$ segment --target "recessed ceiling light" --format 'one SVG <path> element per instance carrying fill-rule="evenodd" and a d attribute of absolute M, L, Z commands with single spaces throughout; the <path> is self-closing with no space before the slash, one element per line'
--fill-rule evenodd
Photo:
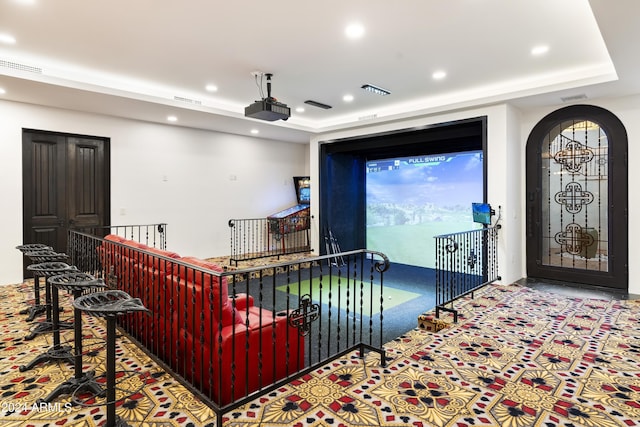
<path fill-rule="evenodd" d="M 364 34 L 365 30 L 363 25 L 359 23 L 354 23 L 350 24 L 346 27 L 345 32 L 346 36 L 351 39 L 356 39 L 362 37 Z"/>
<path fill-rule="evenodd" d="M 16 38 L 8 34 L 0 34 L 0 43 L 7 44 L 15 44 L 16 42 Z"/>
<path fill-rule="evenodd" d="M 297 107 L 295 111 L 299 113 L 303 113 L 305 111 L 304 107 Z"/>
<path fill-rule="evenodd" d="M 348 102 L 352 102 L 354 99 L 353 95 L 348 94 L 343 96 L 343 101 Z"/>
<path fill-rule="evenodd" d="M 250 133 L 256 135 L 254 134 L 259 134 L 259 130 L 257 129 L 251 129 Z"/>
<path fill-rule="evenodd" d="M 432 74 L 432 78 L 437 80 L 444 79 L 446 76 L 447 75 L 445 71 L 439 70 L 437 71 L 436 71 Z"/>
<path fill-rule="evenodd" d="M 209 84 L 205 86 L 206 91 L 211 92 L 216 92 L 218 91 L 218 87 L 217 86 L 212 84 Z"/>
<path fill-rule="evenodd" d="M 167 117 L 167 121 L 172 122 L 177 122 L 178 118 L 175 116 L 172 115 Z"/>
<path fill-rule="evenodd" d="M 389 95 L 391 92 L 387 90 L 380 87 L 369 84 L 364 84 L 366 85 L 361 86 L 361 88 L 379 95 Z"/>
<path fill-rule="evenodd" d="M 548 52 L 549 48 L 547 45 L 540 45 L 532 48 L 531 53 L 532 55 L 536 56 L 544 54 Z"/>
<path fill-rule="evenodd" d="M 5 89 L 0 87 L 0 95 L 2 95 L 6 94 L 6 90 Z"/>

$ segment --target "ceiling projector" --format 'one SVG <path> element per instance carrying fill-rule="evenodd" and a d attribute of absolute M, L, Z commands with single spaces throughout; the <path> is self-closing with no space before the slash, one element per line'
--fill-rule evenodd
<path fill-rule="evenodd" d="M 271 78 L 272 74 L 266 74 L 267 78 L 267 97 L 256 101 L 245 108 L 245 117 L 268 121 L 287 120 L 290 116 L 290 108 L 285 104 L 277 101 L 275 98 L 271 97 Z"/>

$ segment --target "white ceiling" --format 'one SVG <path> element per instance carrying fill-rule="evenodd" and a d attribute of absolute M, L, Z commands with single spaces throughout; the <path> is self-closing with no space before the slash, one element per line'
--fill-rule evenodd
<path fill-rule="evenodd" d="M 172 126 L 186 126 L 249 135 L 252 128 L 259 130 L 258 137 L 305 143 L 312 134 L 452 109 L 507 101 L 522 107 L 562 104 L 562 97 L 584 96 L 588 99 L 640 93 L 640 55 L 636 54 L 640 40 L 640 1 L 632 0 L 327 0 L 320 2 L 297 0 L 252 1 L 170 0 L 0 0 L 0 35 L 12 35 L 16 43 L 0 43 L 0 99 L 24 102 L 163 123 L 170 114 L 178 118 Z M 293 109 L 288 121 L 268 122 L 244 118 L 244 108 L 261 97 L 252 72 L 273 73 L 272 95 Z M 366 31 L 360 39 L 347 39 L 344 28 L 351 22 L 360 22 Z M 360 89 L 366 82 L 392 91 L 389 96 L 379 96 Z M 309 99 L 334 106 L 327 111 L 303 104 Z M 534 57 L 530 49 L 542 44 L 549 47 L 548 53 Z M 434 80 L 431 75 L 441 69 L 448 74 L 443 80 Z M 207 83 L 219 87 L 215 93 L 205 91 Z M 353 94 L 353 102 L 343 102 L 344 94 Z M 294 110 L 304 105 L 303 114 Z"/>

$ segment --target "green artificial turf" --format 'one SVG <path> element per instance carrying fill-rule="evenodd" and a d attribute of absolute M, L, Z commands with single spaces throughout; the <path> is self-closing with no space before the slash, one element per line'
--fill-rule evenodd
<path fill-rule="evenodd" d="M 328 306 L 330 302 L 332 307 L 339 307 L 346 311 L 348 298 L 349 312 L 361 313 L 361 292 L 362 294 L 362 315 L 377 315 L 380 311 L 380 300 L 381 288 L 379 284 L 371 284 L 367 281 L 363 282 L 351 279 L 347 281 L 344 277 L 332 276 L 323 276 L 322 279 L 318 278 L 309 279 L 287 285 L 277 286 L 277 290 L 297 295 L 309 294 L 314 302 L 320 303 Z M 384 286 L 382 292 L 384 297 L 383 308 L 387 310 L 420 296 L 416 293 Z"/>

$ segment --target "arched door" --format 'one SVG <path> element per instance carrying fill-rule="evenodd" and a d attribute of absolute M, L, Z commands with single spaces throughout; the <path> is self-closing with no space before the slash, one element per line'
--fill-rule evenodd
<path fill-rule="evenodd" d="M 558 110 L 546 116 L 534 127 L 527 141 L 526 156 L 527 198 L 526 205 L 527 227 L 527 276 L 534 278 L 544 278 L 628 291 L 628 228 L 627 136 L 625 128 L 618 118 L 610 112 L 599 107 L 584 105 L 575 105 Z"/>

